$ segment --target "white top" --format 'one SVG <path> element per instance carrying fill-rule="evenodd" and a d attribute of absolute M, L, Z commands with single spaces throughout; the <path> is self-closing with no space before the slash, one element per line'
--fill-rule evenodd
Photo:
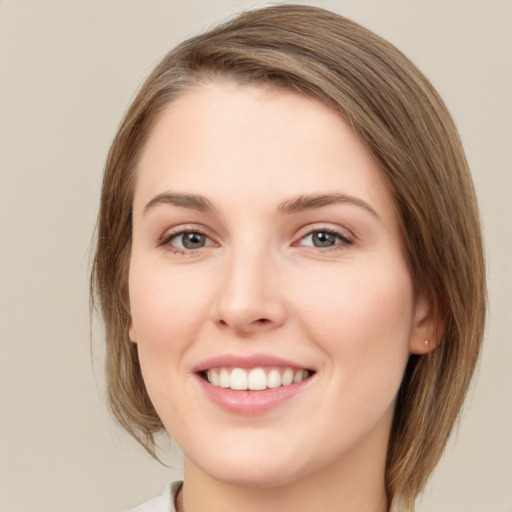
<path fill-rule="evenodd" d="M 176 512 L 175 504 L 175 500 L 182 486 L 182 481 L 177 481 L 167 486 L 164 492 L 161 496 L 152 499 L 134 508 L 124 511 L 127 512 Z"/>
<path fill-rule="evenodd" d="M 134 508 L 124 511 L 125 512 L 176 512 L 176 507 L 175 505 L 177 496 L 183 484 L 181 480 L 168 485 L 162 495 L 152 499 Z M 392 511 L 397 512 L 406 512 L 399 509 L 392 507 Z"/>

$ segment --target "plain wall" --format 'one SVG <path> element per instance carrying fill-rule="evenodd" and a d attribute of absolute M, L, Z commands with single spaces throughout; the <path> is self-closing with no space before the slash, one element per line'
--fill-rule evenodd
<path fill-rule="evenodd" d="M 167 482 L 180 477 L 179 455 L 172 457 L 173 470 L 160 466 L 115 425 L 106 411 L 103 387 L 101 331 L 94 323 L 91 354 L 88 303 L 88 276 L 91 240 L 98 203 L 103 162 L 118 123 L 136 88 L 158 58 L 177 42 L 242 9 L 262 3 L 238 0 L 152 0 L 147 2 L 132 0 L 0 0 L 0 399 L 0 512 L 116 512 L 160 493 Z M 487 245 L 490 310 L 483 357 L 459 427 L 418 509 L 423 512 L 512 512 L 512 347 L 510 334 L 512 267 L 512 100 L 512 2 L 508 0 L 319 0 L 308 2 L 349 16 L 393 42 L 425 72 L 443 96 L 459 127 L 473 172 L 481 207 Z"/>

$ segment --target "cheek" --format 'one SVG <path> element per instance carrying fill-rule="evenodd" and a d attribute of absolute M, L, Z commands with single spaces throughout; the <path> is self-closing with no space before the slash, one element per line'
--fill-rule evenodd
<path fill-rule="evenodd" d="M 139 266 L 138 261 L 134 260 L 130 269 L 129 282 L 129 290 L 133 335 L 132 340 L 136 342 L 143 377 L 149 396 L 167 426 L 167 419 L 183 416 L 183 408 L 188 408 L 193 401 L 182 396 L 174 396 L 174 391 L 182 389 L 181 382 L 186 376 L 186 370 L 183 365 L 184 356 L 197 338 L 206 312 L 205 289 L 194 285 L 194 280 L 188 279 L 184 272 L 171 273 L 168 269 L 145 263 Z"/>
<path fill-rule="evenodd" d="M 152 348 L 162 350 L 175 350 L 181 343 L 185 343 L 193 337 L 199 327 L 199 319 L 205 315 L 205 292 L 204 287 L 195 286 L 194 280 L 188 281 L 183 272 L 173 273 L 163 271 L 149 265 L 139 267 L 135 261 L 130 269 L 129 284 L 130 307 L 132 316 L 133 332 L 140 349 Z"/>
<path fill-rule="evenodd" d="M 300 293 L 298 288 L 295 293 L 303 299 L 302 320 L 304 327 L 340 370 L 340 378 L 355 381 L 379 379 L 381 382 L 388 381 L 394 385 L 401 380 L 405 364 L 408 358 L 414 300 L 412 283 L 406 268 L 401 265 L 389 266 L 372 265 L 359 271 L 355 268 L 328 277 L 321 281 L 326 284 L 320 288 L 314 281 L 304 288 L 309 289 L 309 294 Z"/>
<path fill-rule="evenodd" d="M 165 423 L 166 419 L 183 416 L 183 411 L 189 407 L 192 401 L 183 396 L 174 396 L 176 390 L 183 389 L 180 383 L 187 371 L 182 366 L 183 356 L 196 340 L 206 312 L 205 301 L 205 290 L 195 286 L 180 272 L 173 275 L 167 270 L 152 264 L 138 265 L 138 261 L 134 260 L 130 269 L 129 282 L 129 290 L 133 337 L 132 341 L 136 342 L 143 377 L 149 396 Z"/>

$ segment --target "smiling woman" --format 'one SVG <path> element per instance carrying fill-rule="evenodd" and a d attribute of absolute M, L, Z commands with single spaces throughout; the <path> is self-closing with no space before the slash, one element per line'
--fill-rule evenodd
<path fill-rule="evenodd" d="M 416 68 L 391 45 L 352 22 L 321 9 L 287 5 L 248 12 L 211 31 L 187 41 L 166 56 L 144 84 L 123 121 L 111 149 L 105 171 L 92 282 L 106 325 L 110 407 L 121 424 L 154 455 L 154 435 L 164 428 L 184 451 L 184 483 L 171 486 L 162 497 L 136 510 L 181 511 L 388 511 L 393 506 L 410 509 L 438 460 L 460 408 L 477 359 L 483 328 L 485 297 L 484 265 L 477 207 L 469 172 L 455 128 L 440 98 Z"/>

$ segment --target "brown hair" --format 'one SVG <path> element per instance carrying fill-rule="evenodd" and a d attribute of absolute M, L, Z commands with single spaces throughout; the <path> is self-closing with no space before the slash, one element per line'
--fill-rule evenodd
<path fill-rule="evenodd" d="M 399 393 L 389 445 L 385 481 L 390 500 L 397 498 L 410 507 L 438 461 L 460 409 L 478 357 L 483 331 L 486 298 L 484 261 L 477 203 L 468 167 L 455 125 L 438 94 L 417 68 L 391 44 L 353 22 L 323 9 L 296 5 L 281 5 L 247 12 L 206 33 L 187 40 L 169 53 L 149 76 L 125 115 L 111 148 L 106 163 L 97 230 L 97 245 L 91 279 L 93 303 L 99 304 L 106 327 L 106 369 L 110 407 L 118 422 L 154 455 L 154 435 L 164 428 L 146 392 L 139 365 L 136 345 L 130 342 L 127 333 L 130 317 L 127 281 L 131 242 L 131 212 L 137 160 L 163 108 L 193 86 L 222 77 L 242 83 L 264 83 L 310 95 L 332 108 L 349 122 L 378 163 L 395 202 L 403 238 L 404 250 L 415 286 L 432 301 L 437 320 L 437 349 L 425 356 L 411 355 Z"/>

